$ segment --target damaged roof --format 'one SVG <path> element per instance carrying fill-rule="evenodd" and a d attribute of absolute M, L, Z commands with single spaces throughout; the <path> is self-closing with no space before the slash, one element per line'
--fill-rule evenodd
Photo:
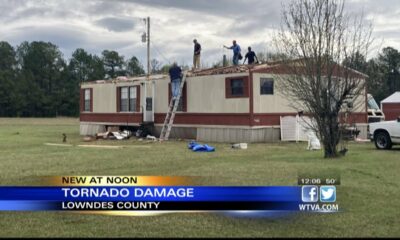
<path fill-rule="evenodd" d="M 143 76 L 128 77 L 122 76 L 118 77 L 114 79 L 104 80 L 98 80 L 85 82 L 81 83 L 81 85 L 88 84 L 96 84 L 115 83 L 123 83 L 132 82 L 143 81 L 147 80 L 147 76 L 145 75 Z M 168 77 L 168 75 L 162 74 L 156 74 L 154 75 L 150 75 L 150 80 L 159 80 Z"/>
<path fill-rule="evenodd" d="M 216 75 L 221 74 L 245 73 L 248 73 L 250 70 L 263 69 L 267 68 L 271 66 L 271 63 L 263 63 L 263 64 L 243 65 L 232 66 L 224 67 L 220 67 L 189 71 L 188 75 L 189 77 L 196 76 Z"/>
<path fill-rule="evenodd" d="M 187 71 L 187 77 L 205 76 L 214 75 L 230 74 L 241 73 L 247 73 L 251 72 L 260 73 L 286 74 L 292 71 L 287 66 L 281 62 L 268 62 L 266 63 L 250 65 L 240 65 L 224 67 L 219 67 Z M 124 83 L 129 82 L 144 81 L 148 79 L 146 75 L 141 75 L 143 76 L 129 77 L 122 76 L 115 79 L 105 80 L 99 80 L 87 82 L 82 83 L 82 85 L 87 84 L 93 84 L 116 83 Z M 369 76 L 355 70 L 344 67 L 340 65 L 336 65 L 334 71 L 334 75 L 341 75 L 337 73 L 339 69 L 345 69 L 350 72 L 355 76 L 362 78 L 365 78 Z M 150 80 L 156 80 L 169 79 L 169 74 L 156 74 L 148 76 Z M 298 62 L 302 60 L 293 60 L 293 62 Z"/>

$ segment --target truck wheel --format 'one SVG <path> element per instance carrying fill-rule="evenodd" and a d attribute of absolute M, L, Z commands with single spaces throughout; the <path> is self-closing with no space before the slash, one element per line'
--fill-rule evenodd
<path fill-rule="evenodd" d="M 392 147 L 392 143 L 389 134 L 388 134 L 385 132 L 380 132 L 376 134 L 375 139 L 375 145 L 377 149 L 391 149 Z"/>

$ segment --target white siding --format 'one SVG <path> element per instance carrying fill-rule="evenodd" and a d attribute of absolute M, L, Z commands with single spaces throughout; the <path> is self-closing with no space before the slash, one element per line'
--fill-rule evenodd
<path fill-rule="evenodd" d="M 282 96 L 282 94 L 279 89 L 280 85 L 279 84 L 279 79 L 275 78 L 272 74 L 264 74 L 254 73 L 253 78 L 253 86 L 254 108 L 254 113 L 279 113 L 298 112 L 290 106 L 290 101 L 286 98 Z M 274 79 L 274 95 L 260 95 L 260 78 L 270 78 Z"/>

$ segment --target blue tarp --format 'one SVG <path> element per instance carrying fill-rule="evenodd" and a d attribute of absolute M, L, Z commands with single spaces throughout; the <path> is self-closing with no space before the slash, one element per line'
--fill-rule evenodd
<path fill-rule="evenodd" d="M 195 152 L 211 152 L 215 151 L 215 147 L 210 146 L 206 144 L 203 145 L 193 141 L 188 144 L 188 148 Z"/>

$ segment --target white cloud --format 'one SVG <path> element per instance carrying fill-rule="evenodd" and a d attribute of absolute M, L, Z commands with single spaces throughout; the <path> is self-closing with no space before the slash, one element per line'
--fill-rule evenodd
<path fill-rule="evenodd" d="M 168 60 L 191 63 L 193 47 L 192 39 L 197 37 L 203 48 L 203 61 L 212 63 L 221 59 L 224 53 L 230 55 L 230 51 L 221 49 L 223 44 L 228 45 L 235 38 L 244 50 L 251 45 L 255 51 L 267 51 L 272 48 L 269 44 L 272 38 L 273 29 L 278 27 L 280 20 L 280 11 L 281 3 L 288 0 L 201 0 L 197 1 L 181 0 L 149 0 L 145 1 L 133 0 L 117 0 L 113 1 L 99 0 L 87 0 L 83 1 L 73 0 L 0 0 L 0 40 L 6 40 L 15 46 L 25 40 L 30 41 L 37 40 L 50 41 L 59 46 L 67 58 L 77 48 L 84 48 L 92 53 L 99 54 L 105 49 L 116 50 L 127 57 L 135 55 L 144 63 L 146 53 L 145 44 L 141 43 L 141 35 L 145 29 L 142 19 L 150 15 L 151 19 L 153 49 L 152 56 L 164 62 Z M 357 12 L 363 10 L 367 19 L 371 20 L 375 26 L 374 38 L 386 40 L 383 46 L 391 45 L 400 49 L 400 21 L 398 17 L 400 9 L 400 1 L 396 0 L 352 0 L 347 2 L 349 12 Z"/>

